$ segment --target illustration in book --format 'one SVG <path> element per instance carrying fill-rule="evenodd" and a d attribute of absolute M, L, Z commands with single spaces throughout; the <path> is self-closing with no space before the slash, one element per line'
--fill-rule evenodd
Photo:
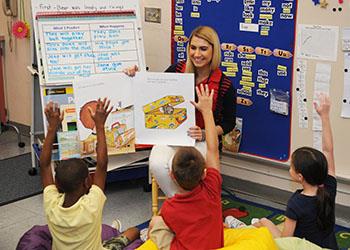
<path fill-rule="evenodd" d="M 73 83 L 74 92 L 77 117 L 77 124 L 80 141 L 81 153 L 83 157 L 96 155 L 95 151 L 97 139 L 96 134 L 95 123 L 91 117 L 89 108 L 93 113 L 96 109 L 98 98 L 107 98 L 110 102 L 110 107 L 113 107 L 112 111 L 107 118 L 105 125 L 105 129 L 108 154 L 111 155 L 135 152 L 134 110 L 133 106 L 132 97 L 131 81 L 129 77 L 124 74 L 108 74 L 104 75 L 97 75 L 86 77 L 76 78 Z"/>
<path fill-rule="evenodd" d="M 143 106 L 143 111 L 145 115 L 145 127 L 151 129 L 175 129 L 183 123 L 187 118 L 187 112 L 186 108 L 175 108 L 176 105 L 184 102 L 184 96 L 173 96 L 169 95 L 150 103 Z"/>
<path fill-rule="evenodd" d="M 194 146 L 195 140 L 188 135 L 188 130 L 195 125 L 195 107 L 189 102 L 194 100 L 194 75 L 185 73 L 181 74 L 166 73 L 146 72 L 140 71 L 132 78 L 133 84 L 133 96 L 135 112 L 135 117 L 136 143 L 141 144 L 155 144 L 181 146 Z"/>
<path fill-rule="evenodd" d="M 107 143 L 108 153 L 111 154 L 120 154 L 124 153 L 135 152 L 135 130 L 133 124 L 133 107 L 129 107 L 124 109 L 112 111 L 108 118 L 106 122 L 105 130 Z M 83 156 L 94 155 L 96 146 L 97 138 L 95 131 L 95 124 L 93 120 L 90 115 L 89 108 L 94 112 L 96 110 L 97 100 L 92 100 L 94 101 L 89 101 L 83 105 L 79 111 L 79 118 L 81 123 L 85 129 L 90 130 L 91 133 L 85 138 L 81 138 L 81 148 Z"/>

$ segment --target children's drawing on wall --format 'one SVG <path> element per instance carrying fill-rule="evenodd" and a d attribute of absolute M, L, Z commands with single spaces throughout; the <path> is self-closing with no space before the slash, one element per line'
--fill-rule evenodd
<path fill-rule="evenodd" d="M 194 99 L 194 78 L 193 74 L 159 73 L 140 72 L 133 78 L 135 117 L 136 143 L 141 144 L 154 144 L 169 145 L 190 146 L 194 146 L 194 140 L 187 135 L 187 130 L 195 124 L 195 111 L 193 105 L 189 102 Z"/>
<path fill-rule="evenodd" d="M 151 129 L 175 129 L 181 125 L 182 123 L 186 121 L 187 117 L 187 112 L 186 108 L 180 108 L 174 107 L 177 105 L 185 101 L 183 96 L 171 96 L 169 95 L 152 102 L 143 106 L 143 111 L 145 115 L 145 127 Z"/>
<path fill-rule="evenodd" d="M 336 61 L 337 57 L 339 33 L 339 26 L 312 25 L 300 24 L 298 26 L 298 43 L 297 54 L 299 58 L 330 61 Z"/>
<path fill-rule="evenodd" d="M 126 76 L 122 74 L 109 74 L 101 76 L 93 76 L 82 78 L 78 78 L 74 81 L 73 85 L 75 93 L 75 101 L 77 113 L 77 124 L 80 140 L 81 156 L 95 155 L 96 141 L 97 141 L 95 124 L 90 115 L 90 111 L 95 112 L 98 98 L 106 98 L 111 100 L 111 105 L 113 109 L 105 124 L 106 137 L 108 150 L 108 155 L 135 152 L 135 140 L 134 117 L 132 102 L 132 95 L 131 80 Z"/>
<path fill-rule="evenodd" d="M 239 150 L 240 145 L 242 136 L 242 127 L 243 119 L 238 117 L 236 117 L 236 125 L 234 129 L 230 132 L 223 136 L 222 140 L 223 148 L 224 150 L 229 151 L 235 153 L 237 153 Z"/>

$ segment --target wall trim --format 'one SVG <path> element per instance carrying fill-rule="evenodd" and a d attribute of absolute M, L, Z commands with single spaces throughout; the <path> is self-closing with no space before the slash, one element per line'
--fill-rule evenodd
<path fill-rule="evenodd" d="M 286 191 L 290 193 L 289 195 L 298 188 L 300 188 L 299 184 L 291 180 L 289 173 L 289 166 L 287 163 L 271 162 L 267 160 L 263 160 L 253 157 L 238 157 L 226 154 L 221 155 L 221 171 L 223 175 L 265 186 L 279 190 Z M 336 203 L 349 208 L 350 206 L 350 184 L 349 180 L 336 177 L 338 182 Z M 267 192 L 269 189 L 263 189 Z"/>

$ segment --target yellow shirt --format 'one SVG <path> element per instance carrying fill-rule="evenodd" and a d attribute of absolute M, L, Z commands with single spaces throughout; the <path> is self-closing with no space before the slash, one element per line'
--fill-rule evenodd
<path fill-rule="evenodd" d="M 59 193 L 55 185 L 50 185 L 45 188 L 43 193 L 44 205 L 44 210 L 46 215 L 49 228 L 53 238 L 52 247 L 53 250 L 87 249 L 92 250 L 98 250 L 103 249 L 101 239 L 102 217 L 102 213 L 106 197 L 103 192 L 98 186 L 94 185 L 91 186 L 89 193 L 83 196 L 72 206 L 68 208 L 61 207 L 64 201 L 65 195 L 61 193 Z"/>

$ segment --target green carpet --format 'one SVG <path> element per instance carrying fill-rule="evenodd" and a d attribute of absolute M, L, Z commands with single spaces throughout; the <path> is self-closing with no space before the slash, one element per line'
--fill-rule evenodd
<path fill-rule="evenodd" d="M 250 225 L 252 218 L 260 218 L 264 217 L 268 218 L 277 225 L 283 222 L 285 217 L 284 216 L 284 211 L 282 210 L 263 205 L 245 200 L 237 197 L 233 195 L 229 195 L 223 194 L 222 197 L 222 203 L 223 211 L 232 208 L 236 208 L 237 210 L 243 217 L 237 218 L 242 221 L 248 225 Z M 350 249 L 350 229 L 342 226 L 336 225 L 335 230 L 337 242 L 340 249 Z"/>

